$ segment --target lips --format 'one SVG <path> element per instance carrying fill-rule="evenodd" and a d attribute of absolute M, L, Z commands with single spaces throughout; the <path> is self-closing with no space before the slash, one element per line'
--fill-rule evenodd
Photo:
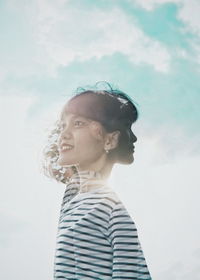
<path fill-rule="evenodd" d="M 130 148 L 130 150 L 134 151 L 135 147 L 132 145 L 128 148 Z"/>

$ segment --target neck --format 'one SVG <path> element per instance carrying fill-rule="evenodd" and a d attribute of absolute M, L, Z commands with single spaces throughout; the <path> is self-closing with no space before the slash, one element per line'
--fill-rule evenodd
<path fill-rule="evenodd" d="M 101 176 L 103 175 L 98 171 L 90 170 L 77 170 L 77 173 L 74 173 L 72 177 L 70 179 L 70 183 L 73 183 L 71 182 L 78 184 L 79 192 L 87 192 L 107 186 L 107 178 Z"/>
<path fill-rule="evenodd" d="M 77 165 L 77 170 L 78 172 L 92 170 L 90 171 L 95 171 L 100 173 L 102 178 L 107 180 L 109 177 L 113 167 L 114 163 L 109 161 L 104 157 L 103 158 L 99 158 L 96 162 L 89 165 Z"/>
<path fill-rule="evenodd" d="M 113 164 L 108 162 L 103 163 L 103 162 L 96 164 L 82 166 L 80 165 L 76 165 L 76 168 L 77 172 L 70 178 L 73 180 L 77 181 L 79 185 L 80 192 L 86 192 L 103 186 L 107 185 L 107 181 L 110 175 L 113 165 Z"/>

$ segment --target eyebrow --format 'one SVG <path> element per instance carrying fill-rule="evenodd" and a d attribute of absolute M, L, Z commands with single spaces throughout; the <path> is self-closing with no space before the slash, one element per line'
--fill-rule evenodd
<path fill-rule="evenodd" d="M 78 114 L 73 114 L 71 118 L 71 120 L 74 120 L 76 118 L 83 118 L 87 120 L 88 119 L 83 116 L 77 115 Z M 64 122 L 63 118 L 64 114 L 65 116 L 68 114 L 64 113 L 61 115 L 60 121 L 63 122 Z"/>

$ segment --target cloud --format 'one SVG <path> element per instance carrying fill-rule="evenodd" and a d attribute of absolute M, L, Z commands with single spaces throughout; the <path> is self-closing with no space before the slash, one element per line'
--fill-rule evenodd
<path fill-rule="evenodd" d="M 137 3 L 145 9 L 151 11 L 160 5 L 162 5 L 168 3 L 180 3 L 184 1 L 185 0 L 147 0 L 149 1 L 143 0 L 135 0 L 136 4 Z"/>
<path fill-rule="evenodd" d="M 44 15 L 42 14 L 43 18 L 38 26 L 38 31 L 41 45 L 43 45 L 52 59 L 60 65 L 66 65 L 75 60 L 84 61 L 94 57 L 99 59 L 107 55 L 111 55 L 118 52 L 128 56 L 132 62 L 140 64 L 141 63 L 146 63 L 152 65 L 158 71 L 168 71 L 170 57 L 166 49 L 158 42 L 151 39 L 147 36 L 133 23 L 128 18 L 123 12 L 116 8 L 109 11 L 104 11 L 96 10 L 92 11 L 80 10 L 73 8 L 60 13 L 57 6 L 53 8 L 57 12 L 50 16 L 48 23 L 49 29 L 47 26 Z M 49 20 L 51 23 L 49 26 Z"/>
<path fill-rule="evenodd" d="M 199 18 L 200 10 L 200 2 L 197 0 L 189 0 L 191 1 L 180 0 L 179 2 L 181 3 L 178 15 L 179 19 L 180 19 L 185 23 L 189 30 L 199 35 L 200 35 L 200 16 Z"/>
<path fill-rule="evenodd" d="M 197 34 L 200 35 L 200 19 L 199 15 L 200 11 L 200 4 L 199 0 L 189 0 L 191 1 L 183 0 L 147 0 L 149 1 L 143 0 L 136 0 L 137 4 L 144 8 L 145 9 L 151 11 L 159 6 L 167 3 L 176 4 L 177 4 L 178 8 L 178 18 L 183 21 L 186 25 L 186 27 L 189 31 Z"/>
<path fill-rule="evenodd" d="M 182 7 L 179 12 L 178 17 L 184 22 L 186 26 L 186 30 L 193 33 L 193 34 L 197 36 L 191 41 L 191 45 L 192 45 L 195 52 L 195 62 L 196 60 L 199 64 L 200 62 L 200 16 L 199 18 L 200 10 L 200 2 L 197 0 L 192 0 L 190 1 L 183 1 L 183 3 Z"/>
<path fill-rule="evenodd" d="M 107 10 L 103 10 L 95 8 L 91 9 L 85 6 L 77 6 L 69 1 L 56 1 L 56 2 L 44 0 L 40 1 L 29 2 L 28 4 L 22 3 L 19 11 L 15 1 L 10 4 L 10 8 L 17 9 L 18 13 L 24 11 L 29 25 L 32 32 L 32 38 L 35 50 L 34 55 L 34 61 L 39 63 L 43 69 L 42 63 L 47 64 L 51 73 L 56 75 L 56 69 L 60 66 L 66 66 L 75 61 L 79 61 L 83 62 L 93 58 L 100 59 L 105 56 L 110 56 L 116 53 L 120 53 L 128 57 L 133 64 L 147 64 L 152 66 L 156 71 L 166 72 L 169 70 L 170 60 L 170 55 L 166 47 L 159 42 L 148 37 L 137 25 L 134 21 L 130 18 L 120 9 L 116 7 Z"/>
<path fill-rule="evenodd" d="M 177 18 L 183 22 L 184 26 L 183 31 L 186 32 L 184 33 L 189 32 L 195 35 L 196 36 L 191 39 L 190 40 L 190 44 L 194 52 L 194 56 L 195 62 L 196 62 L 200 63 L 200 49 L 199 45 L 200 39 L 200 16 L 199 18 L 200 10 L 200 1 L 198 0 L 189 0 L 191 1 L 183 0 L 148 0 L 150 1 L 142 0 L 136 0 L 137 4 L 141 6 L 143 8 L 149 11 L 151 11 L 156 8 L 160 5 L 168 3 L 177 4 L 178 8 Z M 178 56 L 179 54 L 183 54 L 183 57 L 188 57 L 184 51 L 179 50 Z"/>

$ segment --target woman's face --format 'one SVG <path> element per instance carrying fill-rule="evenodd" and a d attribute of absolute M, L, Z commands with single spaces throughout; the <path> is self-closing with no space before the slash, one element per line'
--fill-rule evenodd
<path fill-rule="evenodd" d="M 58 164 L 62 166 L 69 165 L 79 164 L 80 167 L 87 169 L 103 155 L 103 153 L 105 157 L 104 143 L 104 139 L 103 135 L 104 133 L 102 125 L 99 122 L 88 119 L 78 115 L 69 113 L 64 113 L 61 119 L 61 132 L 58 141 L 59 153 Z"/>

